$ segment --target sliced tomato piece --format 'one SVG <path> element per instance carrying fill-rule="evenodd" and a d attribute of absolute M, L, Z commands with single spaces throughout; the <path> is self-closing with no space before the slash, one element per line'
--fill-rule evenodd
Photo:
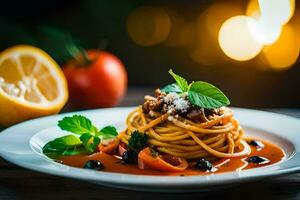
<path fill-rule="evenodd" d="M 119 145 L 120 140 L 118 138 L 112 141 L 108 144 L 107 145 L 101 144 L 98 146 L 99 151 L 104 152 L 108 154 L 114 154 L 116 151 Z"/>
<path fill-rule="evenodd" d="M 121 141 L 118 147 L 118 152 L 121 157 L 127 149 L 126 148 L 126 144 L 122 142 Z"/>
<path fill-rule="evenodd" d="M 162 155 L 164 156 L 158 155 L 153 155 L 151 151 L 149 147 L 144 149 L 138 154 L 138 165 L 140 169 L 149 169 L 162 171 L 171 172 L 179 172 L 183 171 L 188 167 L 188 163 L 185 159 L 169 155 Z"/>

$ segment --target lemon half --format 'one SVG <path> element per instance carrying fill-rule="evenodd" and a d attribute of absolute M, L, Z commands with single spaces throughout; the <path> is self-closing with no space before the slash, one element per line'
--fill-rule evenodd
<path fill-rule="evenodd" d="M 19 45 L 7 49 L 0 53 L 0 126 L 7 126 L 26 120 L 42 116 L 58 113 L 66 103 L 68 96 L 67 82 L 63 73 L 59 66 L 47 53 L 40 49 L 32 46 L 24 45 Z"/>

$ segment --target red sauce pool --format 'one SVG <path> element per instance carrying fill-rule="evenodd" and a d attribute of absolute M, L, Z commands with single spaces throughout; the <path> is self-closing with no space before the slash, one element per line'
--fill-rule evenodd
<path fill-rule="evenodd" d="M 123 164 L 120 157 L 107 154 L 101 152 L 86 156 L 66 156 L 59 159 L 63 164 L 71 166 L 76 167 L 82 168 L 87 161 L 92 160 L 100 160 L 103 164 L 105 168 L 101 171 L 109 172 L 122 173 L 144 175 L 157 175 L 178 176 L 199 175 L 203 175 L 213 173 L 218 173 L 234 171 L 240 170 L 244 170 L 266 166 L 276 163 L 284 159 L 285 155 L 283 151 L 277 146 L 271 143 L 264 141 L 260 140 L 264 145 L 264 147 L 260 149 L 253 146 L 251 146 L 251 153 L 246 156 L 235 158 L 222 159 L 212 162 L 215 168 L 212 172 L 207 172 L 195 169 L 191 167 L 186 170 L 182 172 L 165 172 L 150 170 L 145 170 L 139 169 L 137 165 L 131 164 Z M 270 161 L 267 163 L 263 163 L 259 164 L 253 163 L 247 163 L 246 159 L 252 156 L 260 156 L 268 159 Z"/>

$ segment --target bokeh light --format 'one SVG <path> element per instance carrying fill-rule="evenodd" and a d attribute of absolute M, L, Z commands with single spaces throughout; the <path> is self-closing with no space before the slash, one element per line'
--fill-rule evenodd
<path fill-rule="evenodd" d="M 130 37 L 136 44 L 143 46 L 150 46 L 158 44 L 164 41 L 168 36 L 170 32 L 171 28 L 171 22 L 170 18 L 164 9 L 159 7 L 149 6 L 144 6 L 136 9 L 128 16 L 127 21 L 127 30 Z"/>
<path fill-rule="evenodd" d="M 255 18 L 255 23 L 248 24 L 250 25 L 249 29 L 254 39 L 255 40 L 260 43 L 264 45 L 269 45 L 274 43 L 279 37 L 280 36 L 282 27 L 280 26 L 275 26 L 263 20 L 256 20 Z"/>
<path fill-rule="evenodd" d="M 196 24 L 195 22 L 196 28 L 196 39 L 194 42 L 194 47 L 190 53 L 191 58 L 196 62 L 205 65 L 212 65 L 217 63 L 221 63 L 228 59 L 223 53 L 218 43 L 218 34 L 221 27 L 224 21 L 233 16 L 243 14 L 244 12 L 241 5 L 239 3 L 221 2 L 217 2 L 207 7 L 197 19 Z M 219 12 L 222 11 L 222 14 Z"/>
<path fill-rule="evenodd" d="M 217 1 L 198 10 L 199 16 L 195 17 L 194 13 L 190 14 L 182 13 L 182 8 L 174 5 L 168 6 L 164 5 L 159 6 L 142 6 L 133 11 L 127 18 L 127 29 L 129 37 L 137 44 L 141 46 L 150 46 L 161 44 L 170 48 L 181 48 L 188 52 L 190 57 L 196 62 L 202 65 L 212 66 L 218 64 L 234 60 L 239 61 L 248 61 L 259 55 L 254 61 L 259 69 L 272 69 L 281 70 L 286 69 L 296 62 L 299 54 L 300 39 L 300 25 L 292 18 L 295 12 L 295 0 L 249 0 L 245 8 L 245 4 L 239 0 L 232 2 L 223 2 Z M 295 32 L 295 26 L 299 29 Z M 279 56 L 280 52 L 284 52 Z"/>
<path fill-rule="evenodd" d="M 271 1 L 267 0 L 250 0 L 247 6 L 246 14 L 256 19 L 257 21 L 251 29 L 250 29 L 252 33 L 254 38 L 259 42 L 266 45 L 269 45 L 275 42 L 279 38 L 281 31 L 283 25 L 288 22 L 293 15 L 295 8 L 295 0 L 275 0 Z"/>
<path fill-rule="evenodd" d="M 284 27 L 279 39 L 273 44 L 269 46 L 267 46 L 263 49 L 262 56 L 264 59 L 272 69 L 279 70 L 283 70 L 287 69 L 295 63 L 299 55 L 299 51 L 300 51 L 297 35 L 293 27 L 289 25 L 284 26 Z"/>
<path fill-rule="evenodd" d="M 260 53 L 259 51 L 265 46 L 264 51 L 266 63 L 272 67 L 277 69 L 280 68 L 286 68 L 296 61 L 298 55 L 297 51 L 299 45 L 299 41 L 290 30 L 284 26 L 291 18 L 295 11 L 295 0 L 249 0 L 246 11 L 247 19 L 243 17 L 244 22 L 242 23 L 241 16 L 237 19 L 231 21 L 229 20 L 224 23 L 220 31 L 219 38 L 219 42 L 222 49 L 227 56 L 236 60 L 243 61 L 251 59 Z M 288 49 L 292 53 L 288 56 L 275 53 L 282 51 L 287 47 L 283 47 L 283 43 L 292 41 L 296 38 L 295 44 L 289 44 L 293 46 Z M 229 29 L 235 28 L 235 26 L 243 27 L 243 35 L 239 36 L 238 32 L 230 42 L 230 36 L 234 31 Z M 236 41 L 243 42 L 247 38 L 248 43 L 253 45 L 245 48 L 242 44 L 238 45 Z M 277 54 L 277 59 L 269 60 L 276 54 Z M 286 35 L 290 35 L 289 41 L 286 41 Z M 281 33 L 283 28 L 285 28 L 285 33 Z M 249 31 L 244 31 L 246 26 Z M 282 57 L 281 63 L 278 61 Z M 236 24 L 240 23 L 240 25 Z"/>
<path fill-rule="evenodd" d="M 233 59 L 240 61 L 244 61 L 249 60 L 253 58 L 260 53 L 262 48 L 262 44 L 256 41 L 253 37 L 249 28 L 253 26 L 253 23 L 255 23 L 255 19 L 247 16 L 235 16 L 225 21 L 220 30 L 218 39 L 221 48 L 227 56 Z"/>
<path fill-rule="evenodd" d="M 300 8 L 296 9 L 298 10 L 295 10 L 295 15 L 294 13 L 293 17 L 289 23 L 289 25 L 290 25 L 294 28 L 294 32 L 295 30 L 297 37 L 299 45 L 300 43 Z"/>
<path fill-rule="evenodd" d="M 258 0 L 250 0 L 247 5 L 246 11 L 246 15 L 249 16 L 250 16 L 258 20 L 259 19 L 261 14 L 259 6 Z"/>
<path fill-rule="evenodd" d="M 218 33 L 224 21 L 230 18 L 237 15 L 241 15 L 245 12 L 244 11 L 241 6 L 236 2 L 237 3 L 224 2 L 220 2 L 214 4 L 207 9 L 205 15 L 204 22 L 205 20 L 205 27 L 201 27 L 207 29 L 209 34 L 214 37 L 216 38 L 218 37 Z"/>
<path fill-rule="evenodd" d="M 263 23 L 267 24 L 267 23 L 271 24 L 275 26 L 280 26 L 286 24 L 290 19 L 293 15 L 295 7 L 295 0 L 258 0 L 261 14 L 261 20 L 266 21 Z"/>

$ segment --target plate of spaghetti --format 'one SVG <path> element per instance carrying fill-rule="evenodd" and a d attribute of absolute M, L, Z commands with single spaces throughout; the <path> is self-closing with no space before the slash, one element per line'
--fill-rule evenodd
<path fill-rule="evenodd" d="M 160 191 L 194 191 L 214 189 L 248 181 L 300 171 L 300 142 L 299 138 L 300 128 L 299 119 L 273 113 L 255 110 L 228 107 L 230 101 L 221 90 L 209 83 L 201 81 L 194 81 L 189 83 L 182 77 L 169 70 L 175 82 L 159 89 L 154 90 L 153 94 L 146 95 L 142 104 L 135 107 L 124 107 L 83 111 L 50 116 L 24 122 L 4 130 L 0 135 L 0 155 L 9 161 L 23 167 L 45 173 L 83 180 L 107 186 L 137 190 Z"/>

